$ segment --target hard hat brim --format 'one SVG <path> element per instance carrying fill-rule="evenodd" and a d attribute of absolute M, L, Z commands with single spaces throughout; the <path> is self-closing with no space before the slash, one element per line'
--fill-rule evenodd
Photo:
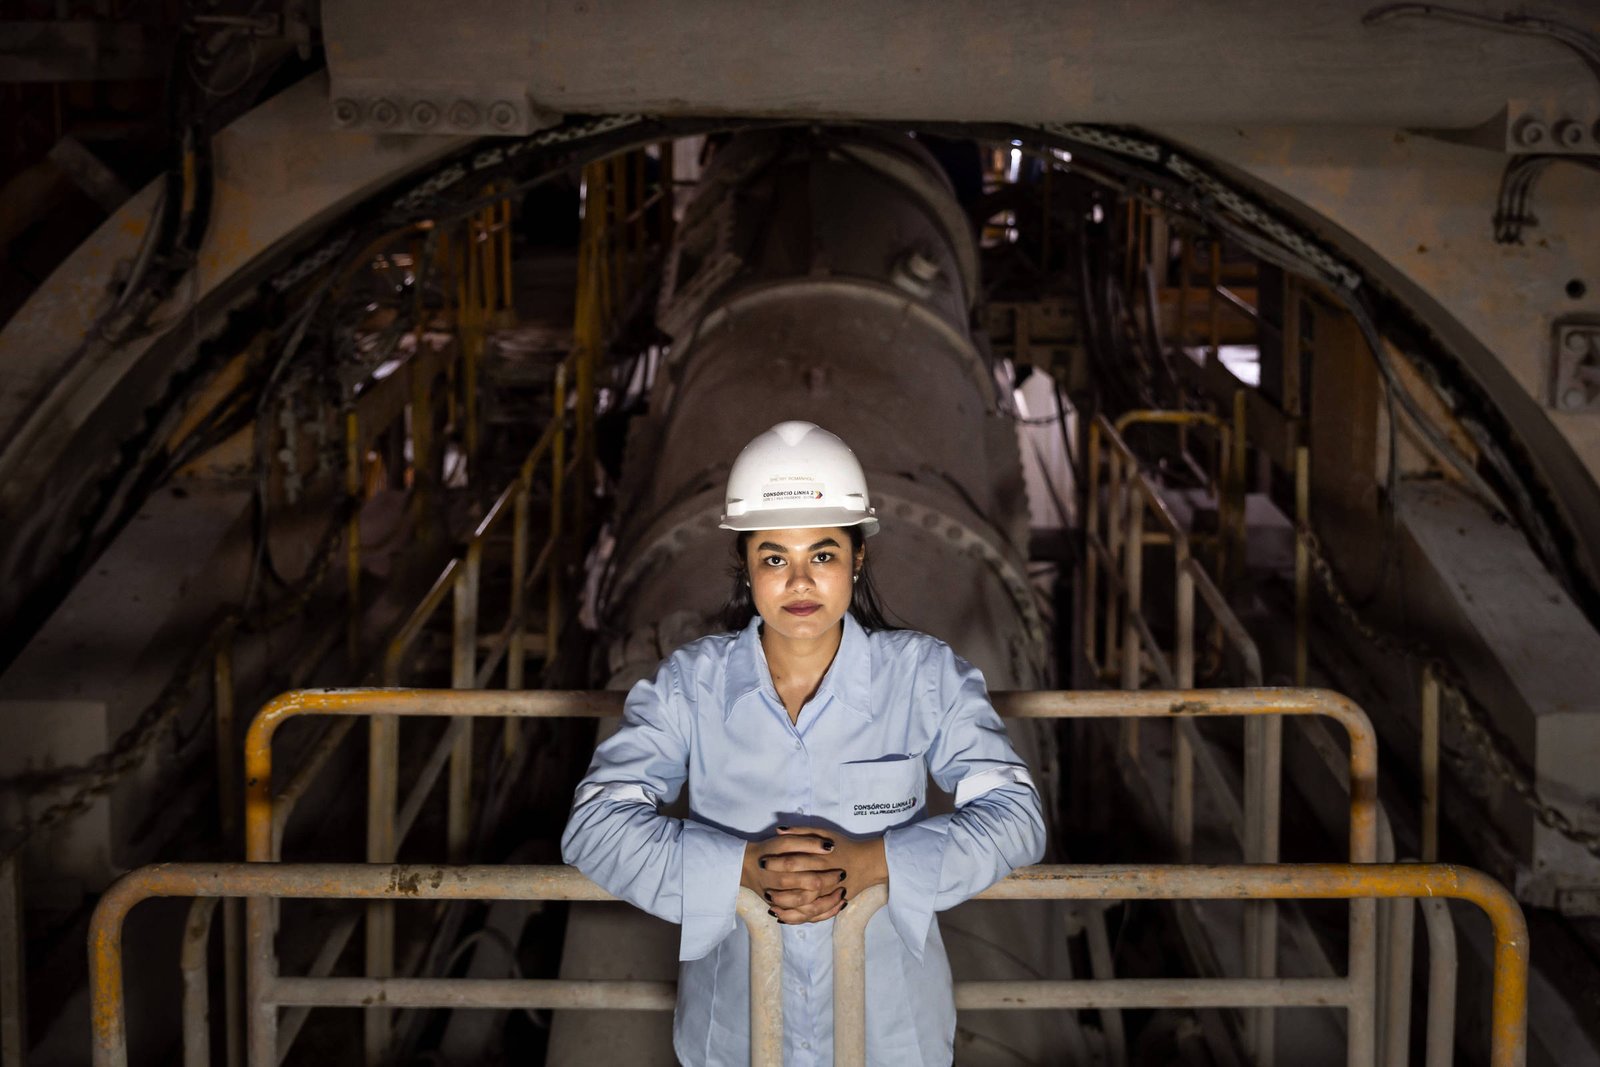
<path fill-rule="evenodd" d="M 740 516 L 721 516 L 720 528 L 740 532 L 763 530 L 862 526 L 864 536 L 872 536 L 878 532 L 880 522 L 870 514 L 864 515 L 860 512 L 841 508 L 794 508 L 790 509 L 764 510 Z"/>

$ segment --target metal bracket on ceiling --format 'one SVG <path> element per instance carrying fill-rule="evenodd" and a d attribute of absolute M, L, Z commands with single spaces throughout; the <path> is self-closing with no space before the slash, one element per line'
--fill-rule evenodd
<path fill-rule="evenodd" d="M 561 118 L 534 105 L 521 84 L 429 83 L 383 79 L 345 78 L 335 81 L 330 90 L 331 120 L 335 128 L 379 134 L 439 134 L 463 136 L 524 136 L 556 124 Z"/>
<path fill-rule="evenodd" d="M 1539 224 L 1531 205 L 1532 193 L 1540 177 L 1553 163 L 1568 162 L 1600 172 L 1600 157 L 1571 155 L 1538 154 L 1517 156 L 1508 163 L 1503 173 L 1493 220 L 1495 241 L 1500 244 L 1522 244 L 1524 229 Z"/>
<path fill-rule="evenodd" d="M 1600 321 L 1591 316 L 1562 318 L 1555 323 L 1550 361 L 1548 405 L 1553 409 L 1569 413 L 1600 413 Z"/>

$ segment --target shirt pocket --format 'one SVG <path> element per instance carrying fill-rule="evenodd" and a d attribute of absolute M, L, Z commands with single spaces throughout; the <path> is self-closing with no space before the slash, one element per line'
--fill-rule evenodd
<path fill-rule="evenodd" d="M 925 762 L 921 755 L 887 757 L 871 761 L 844 763 L 840 771 L 840 826 L 853 834 L 873 834 L 882 832 L 910 821 L 923 806 L 927 777 Z"/>

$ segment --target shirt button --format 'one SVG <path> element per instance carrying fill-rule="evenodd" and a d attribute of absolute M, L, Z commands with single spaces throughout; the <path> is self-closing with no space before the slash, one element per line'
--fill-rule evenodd
<path fill-rule="evenodd" d="M 800 750 L 803 746 L 801 741 L 797 738 L 793 740 L 793 746 L 796 750 Z"/>
<path fill-rule="evenodd" d="M 802 1049 L 809 1050 L 811 1047 L 810 1043 L 807 1041 L 801 1043 Z"/>

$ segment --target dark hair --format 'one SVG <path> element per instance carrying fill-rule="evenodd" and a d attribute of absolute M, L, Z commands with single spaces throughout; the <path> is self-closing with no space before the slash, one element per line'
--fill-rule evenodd
<path fill-rule="evenodd" d="M 747 549 L 753 530 L 737 533 L 733 543 L 732 591 L 722 611 L 722 621 L 725 628 L 731 631 L 743 630 L 757 614 L 748 582 Z M 888 622 L 888 613 L 883 607 L 872 578 L 869 553 L 863 558 L 859 580 L 853 583 L 849 612 L 866 631 L 883 631 L 899 629 Z M 850 539 L 852 559 L 861 550 L 865 537 L 860 525 L 844 527 Z"/>

